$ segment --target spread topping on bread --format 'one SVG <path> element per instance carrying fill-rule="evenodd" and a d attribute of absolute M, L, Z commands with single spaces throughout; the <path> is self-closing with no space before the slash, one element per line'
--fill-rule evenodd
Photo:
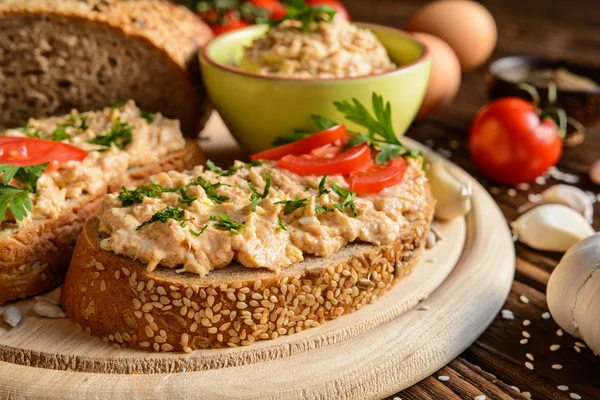
<path fill-rule="evenodd" d="M 180 130 L 178 121 L 143 112 L 131 101 L 117 107 L 108 107 L 101 111 L 80 113 L 73 111 L 69 115 L 37 120 L 32 119 L 22 128 L 7 130 L 1 134 L 0 150 L 20 146 L 18 150 L 13 149 L 0 160 L 3 166 L 16 166 L 23 165 L 19 157 L 27 159 L 24 165 L 30 164 L 33 149 L 45 148 L 37 153 L 47 154 L 51 149 L 58 155 L 52 159 L 39 159 L 38 167 L 44 172 L 36 181 L 36 190 L 28 190 L 27 197 L 18 199 L 29 212 L 13 213 L 9 201 L 0 200 L 0 209 L 7 206 L 8 210 L 2 218 L 3 228 L 22 227 L 34 221 L 58 217 L 70 202 L 84 195 L 98 195 L 105 191 L 108 183 L 121 176 L 129 169 L 156 162 L 165 155 L 183 148 L 185 143 Z M 4 188 L 25 188 L 24 181 L 14 178 L 2 183 Z M 64 154 L 81 153 L 64 158 Z"/>
<path fill-rule="evenodd" d="M 288 170 L 277 167 L 275 162 L 246 164 L 237 161 L 227 172 L 214 167 L 210 170 L 199 167 L 183 172 L 166 172 L 153 176 L 149 184 L 107 195 L 100 216 L 100 232 L 107 235 L 101 242 L 101 248 L 147 263 L 150 271 L 159 265 L 204 276 L 213 269 L 224 267 L 235 261 L 249 268 L 264 268 L 277 271 L 303 260 L 304 255 L 330 256 L 350 242 L 365 242 L 377 245 L 389 245 L 405 234 L 408 224 L 403 215 L 424 208 L 426 181 L 420 159 L 408 159 L 403 183 L 388 188 L 376 194 L 359 195 L 351 191 L 344 176 L 301 176 Z"/>

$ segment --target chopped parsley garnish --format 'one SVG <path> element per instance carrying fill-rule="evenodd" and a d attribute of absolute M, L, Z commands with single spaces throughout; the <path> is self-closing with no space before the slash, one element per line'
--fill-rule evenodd
<path fill-rule="evenodd" d="M 189 186 L 201 186 L 209 199 L 218 204 L 220 204 L 230 199 L 229 197 L 223 195 L 219 195 L 216 189 L 223 184 L 219 183 L 212 184 L 202 177 L 199 176 L 195 181 L 189 184 Z"/>
<path fill-rule="evenodd" d="M 327 22 L 332 20 L 336 13 L 336 10 L 329 6 L 325 5 L 317 5 L 312 7 L 307 5 L 304 0 L 285 0 L 284 3 L 287 11 L 286 16 L 279 20 L 269 22 L 271 26 L 276 26 L 287 20 L 296 20 L 301 22 L 303 31 L 308 31 L 314 22 Z"/>
<path fill-rule="evenodd" d="M 333 182 L 331 182 L 331 187 L 333 192 L 344 199 L 342 203 L 338 203 L 334 204 L 335 208 L 343 212 L 346 208 L 350 208 L 351 213 L 353 217 L 358 217 L 358 212 L 356 209 L 354 201 L 356 193 L 348 189 L 341 187 Z"/>
<path fill-rule="evenodd" d="M 148 124 L 152 124 L 154 121 L 154 117 L 152 113 L 145 111 L 141 111 L 140 116 L 148 122 Z"/>
<path fill-rule="evenodd" d="M 0 164 L 0 171 L 3 175 L 0 185 L 0 219 L 1 221 L 4 217 L 8 208 L 17 220 L 22 221 L 27 215 L 27 213 L 32 211 L 32 205 L 28 196 L 29 193 L 35 193 L 37 189 L 37 182 L 42 175 L 48 164 L 43 164 L 23 167 L 4 164 Z M 24 185 L 24 188 L 17 187 L 7 184 L 13 179 Z"/>
<path fill-rule="evenodd" d="M 122 203 L 123 206 L 130 206 L 134 204 L 142 203 L 144 197 L 157 197 L 166 192 L 176 192 L 183 188 L 169 188 L 162 186 L 151 181 L 148 183 L 140 186 L 133 190 L 128 190 L 123 186 L 119 195 L 119 199 Z"/>
<path fill-rule="evenodd" d="M 111 108 L 115 109 L 119 109 L 123 107 L 124 105 L 124 103 L 122 102 L 117 102 L 113 104 L 112 103 Z"/>
<path fill-rule="evenodd" d="M 315 212 L 319 215 L 325 212 L 334 212 L 335 210 L 334 208 L 330 208 L 323 205 L 318 202 L 316 202 L 315 205 Z"/>
<path fill-rule="evenodd" d="M 193 236 L 197 237 L 199 236 L 207 229 L 208 225 L 204 225 L 200 231 L 201 232 L 196 232 L 190 228 L 189 231 Z"/>
<path fill-rule="evenodd" d="M 295 199 L 291 200 L 281 201 L 276 202 L 275 204 L 284 204 L 284 215 L 288 215 L 292 213 L 296 210 L 300 208 L 302 208 L 308 205 L 310 200 L 306 199 L 300 199 L 296 195 Z"/>
<path fill-rule="evenodd" d="M 283 230 L 287 231 L 287 229 L 282 219 L 278 215 L 278 227 L 282 229 Z"/>
<path fill-rule="evenodd" d="M 57 127 L 52 134 L 51 139 L 51 140 L 56 141 L 60 141 L 68 139 L 70 139 L 72 136 L 66 132 L 67 125 L 62 124 L 57 126 Z"/>
<path fill-rule="evenodd" d="M 87 123 L 87 118 L 86 116 L 82 116 L 79 114 L 72 114 L 64 125 L 73 127 L 83 132 L 87 130 L 89 127 Z"/>
<path fill-rule="evenodd" d="M 185 222 L 188 221 L 184 218 L 185 214 L 185 210 L 177 207 L 166 206 L 168 207 L 164 209 L 155 213 L 149 220 L 144 222 L 135 229 L 139 230 L 146 226 L 151 224 L 155 222 L 159 222 L 166 223 L 170 219 L 177 221 L 181 221 L 181 226 L 185 228 Z"/>
<path fill-rule="evenodd" d="M 239 170 L 245 168 L 249 168 L 262 165 L 269 161 L 263 160 L 256 160 L 237 166 L 232 166 L 225 170 L 217 166 L 209 159 L 206 164 L 209 169 L 217 174 L 221 176 L 231 176 L 235 174 Z"/>
<path fill-rule="evenodd" d="M 117 117 L 110 131 L 105 135 L 96 137 L 88 141 L 88 143 L 104 146 L 105 148 L 98 151 L 107 151 L 114 144 L 118 149 L 123 149 L 132 142 L 132 127 L 126 122 L 121 121 L 120 117 Z"/>
<path fill-rule="evenodd" d="M 249 181 L 248 184 L 252 192 L 252 193 L 249 199 L 251 203 L 251 207 L 253 212 L 255 212 L 258 203 L 268 196 L 269 191 L 271 186 L 271 175 L 267 173 L 265 175 L 265 187 L 262 194 L 258 193 L 257 189 L 253 182 Z"/>
<path fill-rule="evenodd" d="M 26 124 L 24 124 L 24 125 L 16 129 L 18 130 L 24 133 L 25 133 L 28 138 L 40 138 L 40 132 L 36 129 L 33 127 Z"/>
<path fill-rule="evenodd" d="M 225 213 L 219 212 L 219 217 L 213 215 L 209 217 L 213 221 L 215 221 L 213 225 L 218 228 L 224 230 L 229 230 L 233 234 L 238 234 L 241 229 L 245 228 L 245 225 L 236 222 L 230 219 Z"/>
<path fill-rule="evenodd" d="M 180 204 L 185 205 L 189 205 L 196 200 L 197 200 L 197 197 L 188 195 L 186 189 L 186 188 L 181 187 L 183 188 L 179 188 L 179 191 L 182 197 L 178 201 Z"/>
<path fill-rule="evenodd" d="M 327 189 L 325 189 L 325 185 L 326 181 L 328 175 L 326 173 L 322 178 L 319 183 L 319 196 L 331 192 Z"/>
<path fill-rule="evenodd" d="M 339 112 L 343 113 L 346 119 L 355 123 L 367 129 L 367 134 L 361 133 L 357 134 L 349 140 L 347 146 L 351 147 L 366 143 L 373 148 L 378 148 L 380 151 L 375 160 L 377 164 L 383 164 L 400 156 L 407 156 L 415 158 L 423 156 L 420 151 L 414 150 L 403 145 L 398 139 L 392 125 L 391 112 L 391 107 L 389 102 L 384 104 L 383 97 L 373 93 L 372 98 L 373 117 L 366 107 L 355 98 L 352 99 L 352 103 L 345 101 L 333 103 Z M 423 158 L 423 167 L 425 167 L 425 159 Z"/>

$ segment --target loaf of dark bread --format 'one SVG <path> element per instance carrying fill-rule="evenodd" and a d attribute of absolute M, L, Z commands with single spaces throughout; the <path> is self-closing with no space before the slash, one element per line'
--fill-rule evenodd
<path fill-rule="evenodd" d="M 191 137 L 199 132 L 210 114 L 210 106 L 200 78 L 197 52 L 212 36 L 210 29 L 194 14 L 185 8 L 165 1 L 147 0 L 0 0 L 0 126 L 0 130 L 20 125 L 28 119 L 67 113 L 73 108 L 83 111 L 91 110 L 132 99 L 143 109 L 180 120 L 183 133 Z"/>

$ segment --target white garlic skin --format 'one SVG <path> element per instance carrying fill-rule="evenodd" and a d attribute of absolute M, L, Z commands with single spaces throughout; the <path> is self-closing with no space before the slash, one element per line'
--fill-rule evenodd
<path fill-rule="evenodd" d="M 433 162 L 426 174 L 431 188 L 432 194 L 436 201 L 435 212 L 435 218 L 443 220 L 451 220 L 455 218 L 464 216 L 470 212 L 472 207 L 471 199 L 472 195 L 472 184 L 470 181 L 465 184 L 452 175 L 445 167 L 442 162 L 438 160 Z"/>
<path fill-rule="evenodd" d="M 563 205 L 553 204 L 547 204 L 536 207 L 524 214 L 516 220 L 513 226 L 513 232 L 516 234 L 519 241 L 535 249 L 545 251 L 565 252 L 574 244 L 581 240 L 594 234 L 594 230 L 588 223 L 583 216 L 572 209 Z"/>
<path fill-rule="evenodd" d="M 548 306 L 552 316 L 562 329 L 574 336 L 582 338 L 596 354 L 600 354 L 600 232 L 577 243 L 569 249 L 552 273 L 547 286 L 547 298 Z"/>
<path fill-rule="evenodd" d="M 575 186 L 563 184 L 559 184 L 552 186 L 541 193 L 539 201 L 531 203 L 527 203 L 517 209 L 521 213 L 530 209 L 538 205 L 547 204 L 561 204 L 571 208 L 583 215 L 590 224 L 593 220 L 593 203 L 589 196 L 582 190 Z"/>

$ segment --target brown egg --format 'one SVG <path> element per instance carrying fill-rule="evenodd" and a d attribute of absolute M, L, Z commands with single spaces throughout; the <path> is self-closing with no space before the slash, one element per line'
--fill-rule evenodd
<path fill-rule="evenodd" d="M 470 0 L 443 0 L 430 3 L 414 13 L 404 27 L 407 31 L 422 32 L 430 34 L 440 38 L 450 45 L 458 57 L 463 70 L 472 70 L 482 65 L 490 56 L 495 46 L 497 38 L 497 28 L 492 15 L 485 7 L 478 3 Z"/>
<path fill-rule="evenodd" d="M 459 89 L 461 80 L 461 70 L 458 58 L 450 46 L 442 40 L 434 36 L 424 33 L 414 32 L 410 34 L 427 46 L 431 55 L 433 60 L 430 78 L 426 94 L 416 118 L 422 118 L 430 114 L 451 103 L 454 99 Z"/>

